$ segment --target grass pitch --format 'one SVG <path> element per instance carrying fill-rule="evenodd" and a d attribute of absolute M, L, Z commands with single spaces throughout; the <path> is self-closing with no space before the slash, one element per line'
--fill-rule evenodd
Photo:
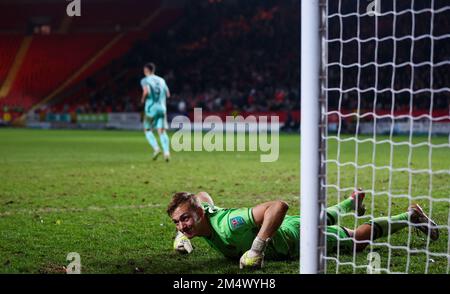
<path fill-rule="evenodd" d="M 172 194 L 178 191 L 208 191 L 217 205 L 223 207 L 252 206 L 259 202 L 281 198 L 289 202 L 291 206 L 289 213 L 298 215 L 299 203 L 299 136 L 281 136 L 281 147 L 279 160 L 274 163 L 261 163 L 257 152 L 186 152 L 172 153 L 172 162 L 166 163 L 161 159 L 152 162 L 152 152 L 142 132 L 98 131 L 53 131 L 14 129 L 0 129 L 0 273 L 57 273 L 70 263 L 64 259 L 70 251 L 80 253 L 83 273 L 239 273 L 238 261 L 229 261 L 214 251 L 201 239 L 193 239 L 194 253 L 180 256 L 171 249 L 175 228 L 165 211 Z M 298 273 L 298 261 L 268 263 L 262 273 Z"/>
<path fill-rule="evenodd" d="M 150 149 L 142 132 L 99 131 L 51 131 L 16 129 L 0 129 L 0 273 L 61 273 L 67 264 L 66 257 L 69 252 L 77 252 L 81 255 L 82 273 L 240 273 L 237 261 L 229 261 L 214 251 L 201 239 L 193 239 L 194 251 L 191 255 L 180 255 L 171 250 L 175 229 L 165 212 L 171 194 L 177 191 L 208 191 L 219 207 L 250 207 L 257 203 L 280 198 L 290 203 L 289 215 L 299 214 L 299 135 L 280 135 L 280 159 L 273 163 L 260 163 L 258 152 L 185 152 L 173 153 L 172 162 L 152 161 Z M 406 172 L 379 170 L 374 174 L 368 166 L 357 170 L 351 166 L 339 166 L 330 162 L 328 170 L 329 183 L 349 188 L 356 185 L 377 191 L 394 191 L 396 195 L 407 194 L 411 182 L 411 192 L 429 213 L 429 200 L 422 197 L 431 191 L 434 199 L 449 199 L 449 174 L 430 175 L 417 174 L 410 178 Z M 436 148 L 430 156 L 427 148 L 416 148 L 409 157 L 409 149 L 396 148 L 392 153 L 389 146 L 378 145 L 375 158 L 380 166 L 390 162 L 389 154 L 393 154 L 392 163 L 404 166 L 406 160 L 412 159 L 410 167 L 419 169 L 429 167 L 430 157 L 434 169 L 449 169 L 448 148 Z M 339 150 L 335 141 L 329 140 L 329 158 L 338 158 L 342 162 L 355 161 L 362 165 L 372 161 L 373 143 L 358 144 L 358 150 L 353 142 L 341 143 Z M 441 230 L 441 240 L 430 245 L 421 237 L 404 230 L 390 239 L 391 244 L 401 247 L 408 243 L 412 248 L 448 253 L 448 230 Z M 448 272 L 448 259 L 444 256 L 433 256 L 410 251 L 408 270 L 412 272 Z M 387 194 L 367 196 L 368 214 L 379 215 L 404 211 L 408 205 L 408 199 L 400 196 L 394 198 L 389 206 Z M 365 272 L 367 253 L 356 255 L 334 254 L 328 265 L 328 272 Z M 404 271 L 409 253 L 403 249 L 389 249 L 384 246 L 372 246 L 373 250 L 381 254 L 381 266 L 392 271 Z M 256 273 L 298 273 L 299 265 L 297 260 L 289 261 L 268 261 L 265 268 Z M 433 202 L 432 216 L 441 224 L 448 224 L 449 202 Z M 349 194 L 329 188 L 329 205 Z M 341 218 L 341 224 L 351 227 L 366 220 L 346 216 Z M 446 143 L 445 138 L 435 138 L 432 143 L 439 144 Z"/>

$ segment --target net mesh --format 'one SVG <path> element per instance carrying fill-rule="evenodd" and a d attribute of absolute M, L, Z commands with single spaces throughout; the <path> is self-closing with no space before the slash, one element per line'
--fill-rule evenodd
<path fill-rule="evenodd" d="M 369 246 L 359 254 L 354 246 L 352 252 L 344 252 L 345 239 L 352 239 L 354 244 L 359 243 L 352 237 L 339 237 L 335 234 L 324 231 L 328 238 L 338 238 L 337 247 L 329 243 L 324 257 L 326 273 L 361 273 L 370 272 L 393 273 L 450 273 L 450 242 L 448 237 L 450 228 L 450 54 L 450 5 L 449 1 L 427 0 L 370 0 L 328 0 L 326 10 L 327 29 L 324 38 L 327 51 L 324 67 L 327 77 L 326 82 L 322 85 L 327 97 L 327 132 L 321 135 L 328 145 L 326 157 L 327 175 L 326 185 L 328 206 L 345 200 L 355 188 L 360 187 L 366 192 L 365 204 L 367 213 L 359 217 L 353 212 L 341 214 L 336 224 L 352 230 L 379 217 L 389 217 L 388 236 L 370 240 Z M 438 241 L 432 241 L 429 234 L 425 234 L 418 230 L 420 224 L 404 221 L 406 227 L 394 234 L 392 216 L 405 212 L 413 203 L 418 203 L 426 214 L 437 223 L 440 234 Z M 375 229 L 371 225 L 372 237 Z"/>

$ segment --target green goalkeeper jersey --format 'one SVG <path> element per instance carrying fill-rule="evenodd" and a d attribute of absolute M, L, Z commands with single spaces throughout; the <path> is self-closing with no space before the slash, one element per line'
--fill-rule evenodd
<path fill-rule="evenodd" d="M 238 258 L 244 253 L 251 248 L 252 243 L 257 235 L 259 228 L 254 221 L 251 208 L 225 209 L 210 205 L 209 203 L 202 203 L 203 208 L 208 218 L 212 228 L 212 234 L 208 237 L 203 237 L 209 245 L 227 257 L 232 258 Z M 290 216 L 286 215 L 283 222 L 270 241 L 265 252 L 266 258 L 279 259 L 297 257 L 299 253 L 300 223 L 300 216 Z"/>

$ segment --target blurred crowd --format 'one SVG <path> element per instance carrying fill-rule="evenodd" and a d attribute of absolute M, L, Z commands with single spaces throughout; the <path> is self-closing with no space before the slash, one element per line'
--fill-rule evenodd
<path fill-rule="evenodd" d="M 390 111 L 449 110 L 450 100 L 450 12 L 447 1 L 439 0 L 435 1 L 411 1 L 398 2 L 384 1 L 379 17 L 367 16 L 364 5 L 338 6 L 336 0 L 329 8 L 329 45 L 328 56 L 330 65 L 328 69 L 329 109 L 345 108 L 353 110 L 359 107 L 360 109 Z M 360 10 L 358 15 L 354 14 L 358 6 Z"/>
<path fill-rule="evenodd" d="M 173 95 L 167 102 L 169 112 L 183 113 L 196 107 L 201 107 L 205 111 L 258 111 L 299 109 L 299 2 L 294 0 L 284 1 L 269 0 L 226 1 L 188 0 L 182 19 L 168 31 L 162 31 L 151 35 L 148 40 L 140 42 L 123 59 L 110 67 L 118 73 L 122 69 L 127 69 L 126 73 L 99 92 L 95 81 L 90 81 L 92 92 L 89 96 L 89 103 L 79 106 L 83 109 L 139 110 L 140 87 L 139 82 L 142 77 L 142 65 L 150 60 L 157 64 L 157 74 L 164 77 Z"/>
<path fill-rule="evenodd" d="M 86 102 L 76 104 L 77 113 L 139 111 L 143 109 L 140 101 L 141 90 L 139 82 L 142 77 L 142 65 L 150 60 L 157 64 L 157 74 L 164 77 L 173 95 L 167 102 L 169 113 L 185 114 L 197 106 L 206 111 L 244 111 L 251 112 L 274 111 L 298 111 L 300 107 L 300 21 L 299 0 L 245 0 L 188 0 L 183 15 L 170 29 L 152 33 L 147 40 L 141 41 L 123 58 L 116 60 L 105 69 L 109 76 L 106 80 L 92 77 L 86 81 Z M 350 3 L 336 7 L 330 0 L 328 23 L 328 54 L 327 81 L 329 110 L 339 109 L 396 110 L 409 110 L 412 104 L 414 110 L 435 109 L 448 110 L 450 102 L 448 86 L 450 82 L 450 10 L 441 9 L 442 1 L 434 1 L 436 13 L 432 19 L 430 12 L 412 13 L 386 13 L 378 17 L 371 17 L 365 14 L 364 7 L 360 6 L 360 15 L 352 14 L 357 6 Z M 414 1 L 415 10 L 419 11 L 427 8 L 425 2 Z M 406 11 L 412 7 L 396 7 L 397 11 Z M 394 8 L 384 7 L 388 12 Z M 62 110 L 71 108 L 67 104 Z"/>

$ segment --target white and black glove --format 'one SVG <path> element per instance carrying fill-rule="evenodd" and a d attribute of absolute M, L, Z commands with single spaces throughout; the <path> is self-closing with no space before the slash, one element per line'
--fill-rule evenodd
<path fill-rule="evenodd" d="M 173 249 L 180 253 L 186 253 L 188 254 L 192 252 L 194 250 L 190 241 L 184 234 L 179 231 L 177 231 L 177 234 L 173 243 Z"/>
<path fill-rule="evenodd" d="M 240 261 L 239 265 L 240 269 L 247 268 L 262 268 L 264 265 L 264 252 L 270 239 L 264 240 L 258 237 L 257 236 L 253 242 L 251 249 L 245 252 L 240 259 Z"/>

